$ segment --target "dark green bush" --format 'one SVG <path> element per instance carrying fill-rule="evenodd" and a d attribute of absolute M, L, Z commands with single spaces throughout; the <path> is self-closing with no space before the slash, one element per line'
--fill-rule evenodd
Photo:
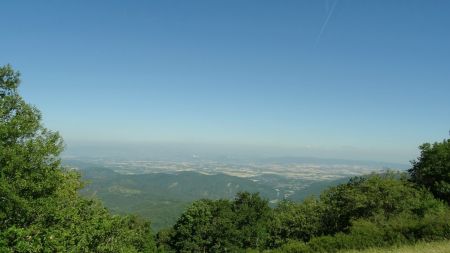
<path fill-rule="evenodd" d="M 389 172 L 382 175 L 375 174 L 365 177 L 357 177 L 352 179 L 347 183 L 331 188 L 323 193 L 320 198 L 321 201 L 324 206 L 324 213 L 323 217 L 324 227 L 322 228 L 325 234 L 330 234 L 348 230 L 353 220 L 364 218 L 369 218 L 378 215 L 385 217 L 391 217 L 405 211 L 409 211 L 420 214 L 431 208 L 439 204 L 428 191 L 416 187 L 411 183 L 404 179 L 399 179 L 400 175 Z"/>
<path fill-rule="evenodd" d="M 285 243 L 289 240 L 309 241 L 312 237 L 320 235 L 322 232 L 322 226 L 323 206 L 317 199 L 312 198 L 304 200 L 302 203 L 297 203 L 290 201 L 282 201 L 274 211 L 274 217 L 270 224 L 270 231 L 271 235 L 270 242 L 270 247 L 276 247 Z"/>
<path fill-rule="evenodd" d="M 417 160 L 412 162 L 412 167 L 409 171 L 411 176 L 411 180 L 419 185 L 425 186 L 428 189 L 437 197 L 445 201 L 450 205 L 450 139 L 449 139 L 431 144 L 429 143 L 425 143 L 419 147 L 421 152 L 421 153 Z"/>

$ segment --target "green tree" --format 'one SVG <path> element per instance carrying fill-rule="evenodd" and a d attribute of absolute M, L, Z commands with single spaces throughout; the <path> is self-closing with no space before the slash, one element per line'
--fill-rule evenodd
<path fill-rule="evenodd" d="M 35 107 L 26 103 L 18 93 L 20 75 L 8 65 L 0 68 L 0 252 L 153 252 L 154 246 L 149 223 L 132 216 L 123 217 L 111 215 L 101 204 L 94 200 L 87 200 L 79 197 L 78 191 L 82 186 L 78 173 L 63 168 L 59 156 L 63 149 L 63 141 L 59 134 L 44 128 L 41 122 L 41 114 Z"/>
<path fill-rule="evenodd" d="M 42 198 L 53 196 L 64 180 L 64 174 L 60 168 L 60 161 L 58 157 L 63 149 L 62 140 L 58 133 L 47 130 L 40 123 L 41 115 L 36 108 L 26 103 L 20 96 L 17 91 L 20 82 L 19 73 L 14 71 L 9 65 L 0 68 L 0 195 L 0 228 L 4 229 L 12 224 L 24 226 L 36 219 L 31 206 Z"/>
<path fill-rule="evenodd" d="M 237 194 L 233 203 L 232 209 L 235 215 L 235 226 L 240 241 L 239 246 L 244 249 L 250 248 L 263 249 L 266 245 L 268 243 L 269 235 L 268 223 L 272 216 L 272 211 L 268 204 L 267 200 L 260 197 L 258 193 L 241 192 Z"/>
<path fill-rule="evenodd" d="M 225 200 L 200 200 L 195 202 L 183 213 L 174 226 L 170 236 L 169 243 L 172 249 L 178 252 L 240 252 L 247 249 L 264 249 L 269 238 L 268 221 L 270 220 L 271 210 L 268 205 L 268 201 L 263 199 L 256 193 L 240 192 L 233 201 Z"/>
<path fill-rule="evenodd" d="M 178 252 L 234 252 L 237 250 L 236 241 L 236 233 L 234 225 L 234 215 L 231 209 L 231 202 L 227 200 L 208 200 L 204 199 L 195 202 L 183 213 L 174 226 L 169 243 L 172 248 Z"/>
<path fill-rule="evenodd" d="M 362 218 L 368 218 L 377 215 L 384 217 L 388 217 L 399 214 L 404 211 L 409 211 L 419 214 L 423 214 L 428 208 L 441 205 L 428 191 L 422 189 L 418 189 L 411 183 L 406 180 L 403 175 L 389 172 L 381 175 L 375 174 L 363 177 L 356 177 L 352 179 L 346 184 L 342 184 L 338 186 L 330 188 L 321 195 L 320 199 L 324 206 L 324 212 L 323 219 L 324 225 L 323 230 L 327 233 L 334 233 L 347 230 L 351 225 L 351 221 Z"/>
<path fill-rule="evenodd" d="M 313 198 L 309 198 L 300 203 L 296 203 L 291 201 L 281 201 L 274 211 L 274 217 L 270 223 L 271 240 L 270 247 L 277 247 L 285 243 L 289 240 L 297 240 L 307 242 L 313 237 L 322 234 L 322 219 L 324 209 L 322 203 L 317 199 Z"/>
<path fill-rule="evenodd" d="M 427 143 L 424 144 L 419 147 L 421 152 L 419 158 L 412 162 L 412 167 L 409 171 L 411 175 L 411 180 L 419 185 L 425 186 L 428 189 L 437 197 L 445 201 L 450 205 L 450 140 L 448 139 L 441 142 L 437 142 L 433 144 Z"/>

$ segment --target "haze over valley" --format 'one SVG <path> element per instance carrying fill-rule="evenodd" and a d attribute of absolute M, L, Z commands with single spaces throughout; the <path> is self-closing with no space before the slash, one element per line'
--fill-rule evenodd
<path fill-rule="evenodd" d="M 162 151 L 145 154 L 145 148 L 133 153 L 131 147 L 129 152 L 112 152 L 110 147 L 109 152 L 105 152 L 97 157 L 76 156 L 73 152 L 65 155 L 63 161 L 65 165 L 81 172 L 84 180 L 89 183 L 82 192 L 85 196 L 98 197 L 105 202 L 106 206 L 116 213 L 135 213 L 150 219 L 153 224 L 152 228 L 158 230 L 172 226 L 183 211 L 192 202 L 200 198 L 221 199 L 233 199 L 236 194 L 241 191 L 258 192 L 274 206 L 281 200 L 289 200 L 300 201 L 308 197 L 317 196 L 326 188 L 345 182 L 351 177 L 383 172 L 387 170 L 405 170 L 409 165 L 381 162 L 348 160 L 340 159 L 329 159 L 309 157 L 273 157 L 257 158 L 253 156 L 225 156 L 218 153 L 210 153 L 206 155 L 175 153 L 173 148 L 169 154 Z M 126 159 L 127 155 L 136 159 Z"/>

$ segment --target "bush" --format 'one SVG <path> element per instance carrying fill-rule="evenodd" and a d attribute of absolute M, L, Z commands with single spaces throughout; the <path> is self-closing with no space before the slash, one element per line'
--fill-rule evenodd
<path fill-rule="evenodd" d="M 283 245 L 279 248 L 269 252 L 280 253 L 313 253 L 310 248 L 310 247 L 305 244 L 304 242 L 296 241 L 288 241 L 287 243 Z"/>
<path fill-rule="evenodd" d="M 429 144 L 431 143 L 426 143 L 420 146 L 421 153 L 418 159 L 412 162 L 413 167 L 409 171 L 411 175 L 411 180 L 419 185 L 425 186 L 428 189 L 437 197 L 445 201 L 450 205 L 450 138 L 439 143 Z"/>
<path fill-rule="evenodd" d="M 317 199 L 312 198 L 304 200 L 302 203 L 297 203 L 290 201 L 282 201 L 274 211 L 274 217 L 270 224 L 270 232 L 271 234 L 270 247 L 277 247 L 287 242 L 288 240 L 309 241 L 312 237 L 320 235 L 322 232 L 322 224 L 323 206 Z"/>
<path fill-rule="evenodd" d="M 369 218 L 378 215 L 385 217 L 394 216 L 407 210 L 416 213 L 422 213 L 426 210 L 439 204 L 428 191 L 416 188 L 415 185 L 409 182 L 400 174 L 389 172 L 382 175 L 373 174 L 366 177 L 357 177 L 352 179 L 347 183 L 331 188 L 323 193 L 320 198 L 321 201 L 324 206 L 324 214 L 323 216 L 324 226 L 323 230 L 330 234 L 343 231 L 348 231 L 352 221 L 363 218 Z"/>

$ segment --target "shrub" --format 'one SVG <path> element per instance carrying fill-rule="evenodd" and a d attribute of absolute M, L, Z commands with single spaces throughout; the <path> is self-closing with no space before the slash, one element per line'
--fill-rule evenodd
<path fill-rule="evenodd" d="M 419 185 L 425 186 L 428 189 L 437 197 L 445 201 L 450 205 L 450 138 L 439 143 L 437 142 L 433 144 L 427 143 L 424 144 L 419 147 L 421 152 L 420 156 L 417 160 L 412 162 L 412 167 L 409 171 L 411 175 L 411 180 Z"/>

